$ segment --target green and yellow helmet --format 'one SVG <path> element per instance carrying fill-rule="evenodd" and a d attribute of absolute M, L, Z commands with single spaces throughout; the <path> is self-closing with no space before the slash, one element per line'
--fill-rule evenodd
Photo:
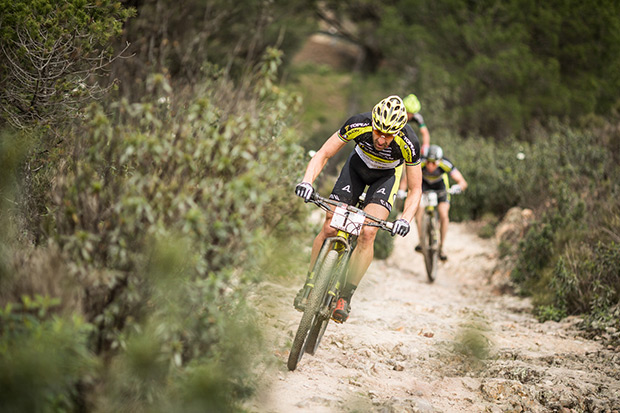
<path fill-rule="evenodd" d="M 402 99 L 396 95 L 392 95 L 382 100 L 377 104 L 374 107 L 372 111 L 372 127 L 385 134 L 393 134 L 398 132 L 407 124 L 407 113 Z"/>
<path fill-rule="evenodd" d="M 415 114 L 415 113 L 419 112 L 421 108 L 421 104 L 415 94 L 410 94 L 404 98 L 403 102 L 407 112 Z"/>

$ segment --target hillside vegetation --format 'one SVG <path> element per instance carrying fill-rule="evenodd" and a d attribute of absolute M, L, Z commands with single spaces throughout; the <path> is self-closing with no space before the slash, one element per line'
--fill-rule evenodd
<path fill-rule="evenodd" d="M 521 294 L 533 294 L 541 320 L 582 313 L 593 334 L 618 325 L 620 290 L 620 131 L 618 63 L 620 59 L 620 15 L 614 2 L 541 4 L 524 0 L 471 2 L 459 1 L 322 2 L 286 1 L 230 3 L 226 1 L 169 3 L 68 0 L 0 0 L 0 226 L 0 411 L 240 411 L 239 402 L 254 390 L 253 362 L 260 356 L 260 336 L 244 298 L 248 287 L 267 276 L 297 276 L 311 238 L 303 206 L 291 191 L 305 168 L 307 149 L 316 149 L 352 112 L 368 110 L 387 94 L 417 92 L 434 143 L 440 144 L 471 184 L 468 192 L 456 199 L 451 213 L 456 220 L 481 219 L 494 223 L 512 206 L 532 208 L 537 218 L 514 254 L 513 282 Z M 292 57 L 310 33 L 325 25 L 361 52 L 351 68 L 293 64 Z M 411 45 L 411 53 L 404 54 L 402 44 Z M 336 171 L 338 158 L 325 171 Z"/>
<path fill-rule="evenodd" d="M 189 409 L 227 411 L 253 386 L 248 372 L 259 336 L 243 303 L 246 286 L 265 272 L 266 256 L 277 247 L 278 233 L 294 234 L 302 218 L 289 190 L 282 197 L 282 188 L 290 188 L 301 165 L 301 151 L 286 123 L 298 102 L 272 85 L 280 53 L 273 50 L 247 86 L 234 88 L 224 79 L 216 78 L 197 87 L 194 95 L 177 95 L 162 76 L 153 76 L 153 95 L 136 104 L 123 100 L 107 105 L 91 104 L 77 120 L 57 130 L 64 139 L 48 151 L 46 162 L 31 157 L 27 162 L 40 164 L 29 193 L 20 193 L 10 173 L 21 163 L 18 153 L 27 132 L 6 134 L 2 141 L 3 189 L 3 234 L 2 287 L 0 295 L 1 406 L 8 411 L 87 410 L 120 411 L 185 411 Z M 23 203 L 41 208 L 30 212 L 28 233 L 13 221 Z"/>

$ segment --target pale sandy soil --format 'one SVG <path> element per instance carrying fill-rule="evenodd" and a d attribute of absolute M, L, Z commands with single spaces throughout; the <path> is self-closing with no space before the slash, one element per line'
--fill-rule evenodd
<path fill-rule="evenodd" d="M 440 267 L 437 281 L 433 285 L 427 282 L 421 255 L 413 252 L 415 231 L 405 238 L 397 237 L 394 254 L 385 261 L 374 261 L 354 296 L 350 319 L 342 325 L 331 322 L 315 356 L 305 355 L 295 372 L 288 372 L 286 365 L 289 347 L 301 315 L 292 308 L 292 300 L 302 281 L 301 277 L 293 283 L 264 282 L 255 298 L 267 336 L 266 345 L 271 356 L 260 368 L 262 387 L 244 407 L 251 412 L 526 412 L 620 412 L 620 354 L 579 336 L 579 332 L 574 326 L 578 320 L 540 323 L 530 315 L 529 301 L 510 295 L 497 295 L 487 281 L 496 261 L 496 242 L 477 237 L 473 224 L 452 223 L 446 249 L 449 260 Z M 472 349 L 479 350 L 484 360 L 465 355 Z"/>

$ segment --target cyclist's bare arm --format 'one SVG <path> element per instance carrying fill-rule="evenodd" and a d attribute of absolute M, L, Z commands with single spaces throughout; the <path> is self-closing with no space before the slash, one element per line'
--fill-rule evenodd
<path fill-rule="evenodd" d="M 410 222 L 414 219 L 416 211 L 420 202 L 422 190 L 422 174 L 421 165 L 419 164 L 414 166 L 405 166 L 405 172 L 407 176 L 407 185 L 408 193 L 405 202 L 401 218 Z"/>
<path fill-rule="evenodd" d="M 459 170 L 454 170 L 450 173 L 450 177 L 455 180 L 458 185 L 460 186 L 463 191 L 467 188 L 468 184 Z"/>
<path fill-rule="evenodd" d="M 401 178 L 399 186 L 399 190 L 407 191 L 407 174 L 406 172 L 401 175 Z"/>
<path fill-rule="evenodd" d="M 425 149 L 427 150 L 430 145 L 430 134 L 427 127 L 423 126 L 419 128 L 420 133 L 422 138 L 421 149 Z M 426 154 L 424 150 L 422 150 L 422 154 Z"/>
<path fill-rule="evenodd" d="M 329 159 L 335 155 L 335 154 L 347 144 L 339 138 L 339 131 L 336 131 L 323 145 L 319 150 L 312 158 L 308 164 L 303 180 L 303 182 L 313 183 L 324 167 Z"/>

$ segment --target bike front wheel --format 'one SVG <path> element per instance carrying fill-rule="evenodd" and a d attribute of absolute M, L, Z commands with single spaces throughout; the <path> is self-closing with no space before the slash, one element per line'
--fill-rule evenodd
<path fill-rule="evenodd" d="M 305 309 L 291 347 L 287 365 L 290 371 L 295 370 L 305 351 L 308 345 L 312 355 L 315 352 L 319 342 L 327 326 L 329 320 L 329 316 L 326 318 L 320 313 L 327 294 L 332 273 L 336 268 L 338 257 L 338 252 L 334 250 L 328 252 L 315 277 L 315 285 L 311 292 Z"/>
<path fill-rule="evenodd" d="M 428 281 L 431 283 L 435 281 L 437 273 L 438 259 L 437 219 L 435 215 L 435 211 L 431 214 L 425 213 L 422 224 L 422 232 L 423 236 L 422 245 L 425 264 Z"/>
<path fill-rule="evenodd" d="M 309 334 L 308 341 L 305 352 L 309 354 L 313 355 L 318 347 L 330 320 L 331 316 L 339 297 L 339 289 L 336 288 L 339 282 L 341 287 L 347 282 L 342 277 L 346 271 L 348 261 L 335 251 L 329 252 L 336 257 L 329 259 L 330 266 L 334 263 L 335 267 L 325 271 L 330 274 L 328 288 L 325 294 L 323 303 L 320 309 L 321 315 L 321 322 L 314 325 L 311 329 Z"/>

